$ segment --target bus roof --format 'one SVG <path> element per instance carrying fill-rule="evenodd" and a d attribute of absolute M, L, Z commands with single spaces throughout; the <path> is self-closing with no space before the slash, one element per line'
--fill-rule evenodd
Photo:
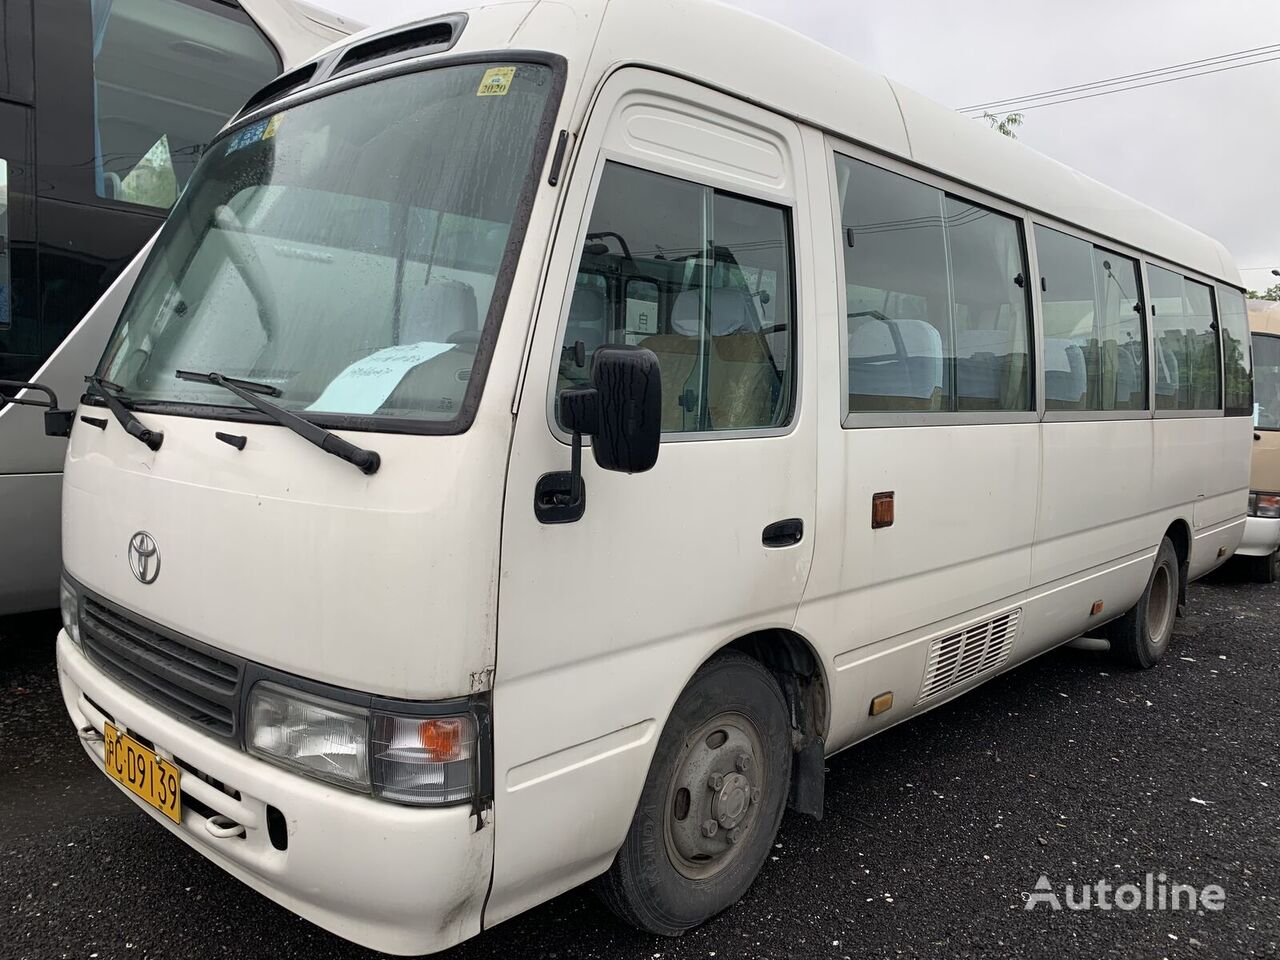
<path fill-rule="evenodd" d="M 592 91 L 613 69 L 630 64 L 651 66 L 713 86 L 849 140 L 1239 288 L 1243 281 L 1224 245 L 1162 213 L 919 94 L 784 26 L 711 0 L 466 0 L 440 7 L 440 12 L 467 12 L 470 19 L 453 49 L 457 52 L 491 49 L 541 49 L 565 55 L 583 90 L 575 110 L 574 123 L 581 121 Z M 367 32 L 341 44 L 358 42 Z"/>

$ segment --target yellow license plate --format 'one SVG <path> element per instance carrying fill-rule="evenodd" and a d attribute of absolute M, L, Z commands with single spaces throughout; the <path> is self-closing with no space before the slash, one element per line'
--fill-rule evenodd
<path fill-rule="evenodd" d="M 107 774 L 127 789 L 176 823 L 181 823 L 180 770 L 175 764 L 161 757 L 109 723 L 104 723 L 104 759 Z"/>

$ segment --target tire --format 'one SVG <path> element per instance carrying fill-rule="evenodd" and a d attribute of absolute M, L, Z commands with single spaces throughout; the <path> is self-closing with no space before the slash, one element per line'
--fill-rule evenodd
<path fill-rule="evenodd" d="M 1265 557 L 1240 557 L 1243 572 L 1249 581 L 1261 584 L 1273 584 L 1280 578 L 1280 550 Z"/>
<path fill-rule="evenodd" d="M 758 661 L 731 652 L 712 659 L 694 677 L 680 695 L 663 730 L 630 828 L 610 870 L 595 882 L 596 893 L 616 916 L 637 928 L 657 935 L 678 936 L 728 908 L 747 891 L 767 858 L 780 825 L 789 791 L 792 753 L 788 707 L 777 681 Z"/>
<path fill-rule="evenodd" d="M 1177 554 L 1171 541 L 1165 537 L 1160 546 L 1149 582 L 1137 604 L 1128 613 L 1108 626 L 1107 633 L 1113 655 L 1124 664 L 1139 669 L 1149 669 L 1157 664 L 1168 650 L 1177 614 L 1179 583 L 1179 563 Z"/>

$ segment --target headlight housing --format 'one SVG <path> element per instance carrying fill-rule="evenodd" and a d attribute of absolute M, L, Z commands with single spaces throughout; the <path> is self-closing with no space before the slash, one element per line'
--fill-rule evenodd
<path fill-rule="evenodd" d="M 79 594 L 65 576 L 60 579 L 59 602 L 63 627 L 69 636 L 78 647 L 81 643 L 79 617 Z"/>
<path fill-rule="evenodd" d="M 1250 516 L 1273 519 L 1280 518 L 1280 495 L 1264 493 L 1251 493 L 1249 498 L 1248 511 Z"/>
<path fill-rule="evenodd" d="M 369 792 L 367 752 L 368 738 L 368 715 L 365 711 L 265 682 L 254 685 L 248 704 L 247 747 L 251 754 L 306 775 L 361 792 Z"/>
<path fill-rule="evenodd" d="M 251 689 L 247 712 L 246 745 L 250 754 L 293 771 L 349 789 L 403 804 L 439 806 L 473 800 L 477 791 L 478 729 L 474 715 L 413 715 L 342 703 L 262 680 Z"/>

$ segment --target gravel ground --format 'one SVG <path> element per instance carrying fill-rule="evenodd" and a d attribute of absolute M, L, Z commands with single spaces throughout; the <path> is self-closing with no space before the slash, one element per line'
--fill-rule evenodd
<path fill-rule="evenodd" d="M 1280 952 L 1280 760 L 1280 656 L 1280 588 L 1218 582 L 1193 586 L 1192 605 L 1163 664 L 1147 673 L 1114 667 L 1104 655 L 1061 649 L 963 698 L 831 759 L 824 822 L 788 816 L 769 864 L 747 897 L 724 915 L 676 941 L 648 937 L 618 926 L 585 890 L 572 892 L 466 943 L 445 956 L 542 958 L 793 957 L 1271 957 Z M 0 624 L 0 957 L 288 957 L 329 958 L 374 957 L 295 917 L 220 872 L 137 811 L 84 757 L 64 713 L 51 662 L 55 620 L 37 617 Z M 1140 882 L 1149 871 L 1199 888 L 1218 883 L 1227 895 L 1222 911 L 1027 911 L 1023 895 L 1045 874 L 1061 897 L 1067 884 Z"/>

